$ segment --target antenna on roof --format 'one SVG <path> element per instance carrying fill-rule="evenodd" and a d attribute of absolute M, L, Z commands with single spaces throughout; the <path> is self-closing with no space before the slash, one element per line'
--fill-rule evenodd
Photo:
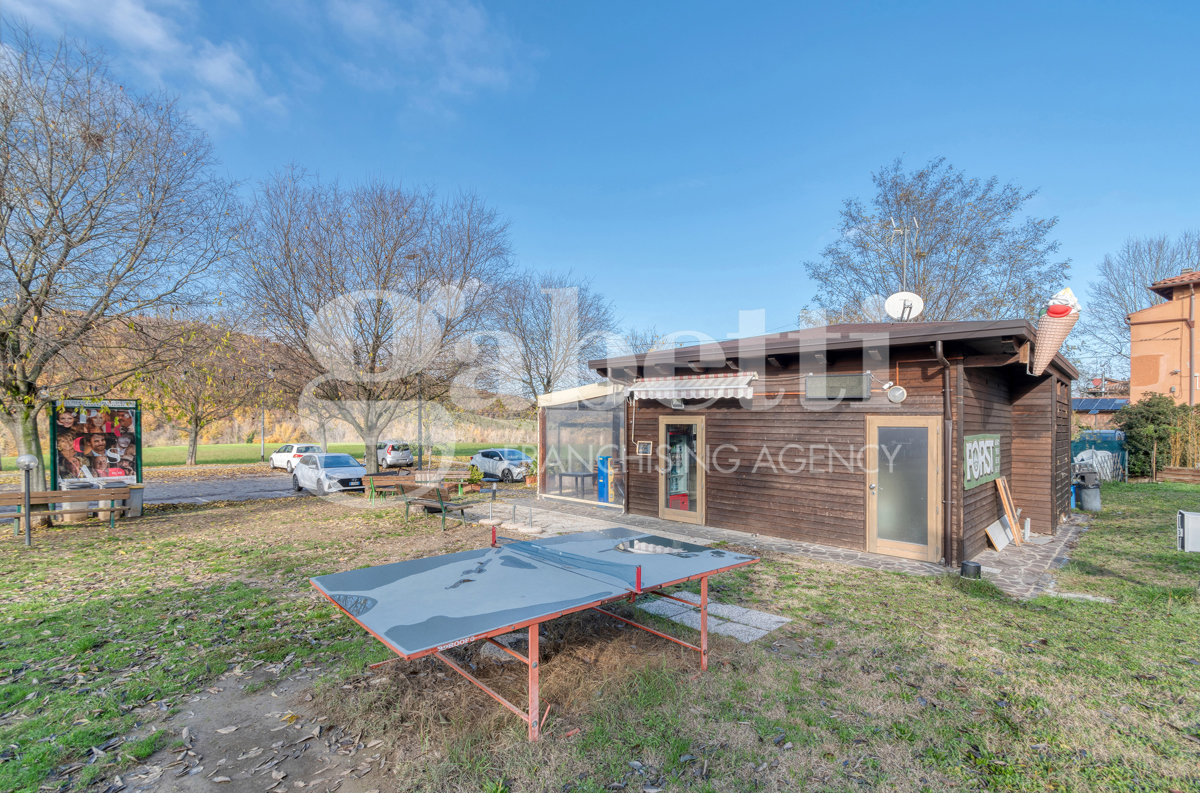
<path fill-rule="evenodd" d="M 908 291 L 907 280 L 907 241 L 910 231 L 907 221 L 903 221 L 903 225 L 898 225 L 894 217 L 890 218 L 893 227 L 892 238 L 893 242 L 896 236 L 902 236 L 902 291 Z M 910 218 L 913 225 L 912 234 L 913 232 L 914 238 L 919 230 L 919 223 L 915 217 Z"/>

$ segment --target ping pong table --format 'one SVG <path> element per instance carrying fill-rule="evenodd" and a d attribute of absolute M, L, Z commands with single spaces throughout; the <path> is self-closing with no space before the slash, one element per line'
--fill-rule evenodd
<path fill-rule="evenodd" d="M 701 670 L 707 669 L 708 651 L 707 610 L 709 576 L 758 562 L 757 558 L 621 528 L 610 529 L 516 542 L 493 536 L 491 547 L 336 573 L 311 579 L 311 583 L 332 603 L 402 659 L 411 660 L 433 655 L 527 722 L 530 741 L 538 740 L 540 727 L 538 689 L 540 623 L 590 609 L 699 652 Z M 698 647 L 600 608 L 606 604 L 647 594 L 696 605 L 660 591 L 665 587 L 699 579 L 700 589 L 700 643 Z M 446 655 L 444 651 L 479 641 L 488 642 L 528 666 L 528 710 L 519 709 Z M 528 657 L 496 641 L 494 637 L 528 628 Z"/>

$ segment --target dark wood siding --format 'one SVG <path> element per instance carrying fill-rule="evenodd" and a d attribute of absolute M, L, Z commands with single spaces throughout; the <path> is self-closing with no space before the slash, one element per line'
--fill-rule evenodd
<path fill-rule="evenodd" d="M 655 401 L 641 400 L 629 414 L 628 509 L 632 514 L 658 515 L 657 459 L 633 456 L 637 441 L 652 441 L 657 450 L 659 416 L 704 416 L 708 462 L 706 485 L 706 524 L 858 550 L 865 549 L 865 476 L 861 451 L 865 445 L 865 415 L 942 415 L 940 367 L 934 362 L 893 363 L 887 376 L 907 389 L 909 396 L 901 405 L 888 402 L 879 383 L 874 384 L 872 398 L 865 402 L 845 402 L 830 410 L 819 410 L 804 402 L 801 392 L 807 364 L 782 371 L 773 367 L 761 373 L 756 385 L 756 408 L 778 399 L 776 406 L 763 410 L 746 409 L 738 400 L 719 400 L 707 408 L 679 413 Z M 829 365 L 829 372 L 861 371 L 861 363 L 850 361 Z"/>
<path fill-rule="evenodd" d="M 762 367 L 756 383 L 754 409 L 730 399 L 678 413 L 655 401 L 640 400 L 627 414 L 627 510 L 635 514 L 658 516 L 657 457 L 636 457 L 636 442 L 649 440 L 657 451 L 659 416 L 701 416 L 705 418 L 708 469 L 705 493 L 708 525 L 854 549 L 865 549 L 865 476 L 859 454 L 865 443 L 866 415 L 942 415 L 942 369 L 927 348 L 892 349 L 892 360 L 876 372 L 880 380 L 892 380 L 906 388 L 910 396 L 899 405 L 888 402 L 878 382 L 868 402 L 844 402 L 829 410 L 819 410 L 803 400 L 803 377 L 819 367 L 815 360 L 792 360 L 788 368 Z M 1061 381 L 1056 394 L 1053 375 L 1032 379 L 1019 367 L 961 366 L 963 350 L 946 350 L 952 363 L 953 457 L 951 476 L 952 564 L 971 558 L 989 547 L 984 529 L 1001 514 L 994 483 L 964 491 L 961 465 L 962 437 L 991 432 L 1002 436 L 1002 472 L 1008 479 L 1017 505 L 1035 533 L 1051 533 L 1069 498 L 1070 405 L 1068 384 Z M 862 359 L 833 360 L 826 370 L 832 373 L 862 371 Z"/>
<path fill-rule="evenodd" d="M 1022 518 L 1030 518 L 1032 533 L 1050 534 L 1055 526 L 1050 465 L 1053 453 L 1053 426 L 1052 419 L 1053 383 L 1050 377 L 1034 379 L 1021 374 L 1011 380 L 1013 428 L 1010 482 L 1015 505 L 1022 510 Z"/>
<path fill-rule="evenodd" d="M 987 433 L 1001 435 L 1001 474 L 1010 478 L 1012 470 L 1009 451 L 1012 447 L 1012 408 L 1008 377 L 999 369 L 969 368 L 965 370 L 964 385 L 964 434 L 968 436 Z M 988 482 L 964 491 L 963 504 L 963 558 L 970 559 L 987 548 L 986 527 L 995 521 L 1002 512 L 995 483 Z M 959 469 L 956 473 L 961 483 L 964 473 Z"/>
<path fill-rule="evenodd" d="M 1072 412 L 1071 407 L 1069 383 L 1055 377 L 1056 403 L 1056 426 L 1055 455 L 1053 472 L 1055 484 L 1055 499 L 1054 526 L 1068 518 L 1070 513 L 1070 483 Z"/>

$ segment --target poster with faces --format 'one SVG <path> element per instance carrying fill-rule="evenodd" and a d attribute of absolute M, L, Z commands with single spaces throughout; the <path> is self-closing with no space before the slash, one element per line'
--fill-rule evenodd
<path fill-rule="evenodd" d="M 75 489 L 118 486 L 140 482 L 141 449 L 139 405 L 138 400 L 103 400 L 67 399 L 54 402 L 51 411 L 51 436 L 54 458 L 52 466 L 52 486 L 56 489 Z"/>

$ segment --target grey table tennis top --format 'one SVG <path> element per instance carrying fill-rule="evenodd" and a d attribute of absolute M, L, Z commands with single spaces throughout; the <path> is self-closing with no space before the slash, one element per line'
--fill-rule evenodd
<path fill-rule="evenodd" d="M 640 565 L 643 590 L 753 561 L 753 557 L 676 541 L 623 528 L 614 528 L 516 543 L 336 573 L 312 579 L 312 584 L 390 648 L 404 656 L 445 648 L 506 627 L 617 598 L 635 591 L 637 569 Z M 629 552 L 634 540 L 662 548 L 658 553 Z"/>

